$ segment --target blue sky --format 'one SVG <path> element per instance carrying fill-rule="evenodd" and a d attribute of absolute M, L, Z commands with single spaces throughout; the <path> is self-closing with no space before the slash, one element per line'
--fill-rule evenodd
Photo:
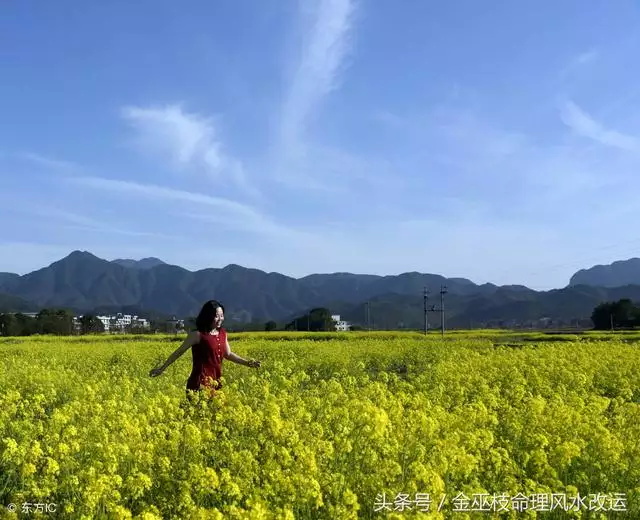
<path fill-rule="evenodd" d="M 86 2 L 63 0 L 56 2 L 8 2 L 0 19 L 0 174 L 3 186 L 0 195 L 0 270 L 22 274 L 45 266 L 79 248 L 107 259 L 157 257 L 193 270 L 233 263 L 294 276 L 333 272 L 388 274 L 416 271 L 466 277 L 478 283 L 524 284 L 536 289 L 563 287 L 576 269 L 640 255 L 640 73 L 636 63 L 640 40 L 640 6 L 630 0 L 521 2 L 346 0 L 293 1 L 273 0 L 227 2 L 189 1 Z"/>

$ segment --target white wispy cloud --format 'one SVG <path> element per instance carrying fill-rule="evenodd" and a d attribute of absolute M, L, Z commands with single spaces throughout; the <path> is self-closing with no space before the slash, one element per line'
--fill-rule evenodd
<path fill-rule="evenodd" d="M 223 180 L 227 177 L 253 195 L 257 195 L 257 190 L 247 180 L 242 162 L 227 154 L 224 150 L 214 118 L 188 112 L 178 103 L 161 107 L 143 107 L 129 106 L 122 109 L 122 116 L 136 133 L 135 142 L 142 150 L 167 157 L 171 160 L 175 168 L 205 173 L 215 179 Z"/>
<path fill-rule="evenodd" d="M 323 140 L 311 131 L 312 122 L 321 116 L 322 101 L 339 88 L 352 54 L 357 19 L 361 11 L 358 0 L 316 0 L 302 3 L 298 30 L 305 35 L 299 53 L 290 62 L 294 64 L 277 119 L 274 147 L 271 151 L 271 177 L 282 183 L 288 188 L 323 197 L 351 197 L 355 187 L 359 190 L 383 187 L 387 181 L 391 162 L 380 157 L 365 156 Z M 401 123 L 390 112 L 374 111 L 370 117 L 386 122 Z"/>
<path fill-rule="evenodd" d="M 467 161 L 477 168 L 482 166 L 493 165 L 509 157 L 522 152 L 528 145 L 526 135 L 517 131 L 503 128 L 472 110 L 468 109 L 443 106 L 437 108 L 431 113 L 426 126 L 419 129 L 432 147 L 462 161 Z"/>
<path fill-rule="evenodd" d="M 31 163 L 51 170 L 55 170 L 64 172 L 68 172 L 80 170 L 80 166 L 75 163 L 68 161 L 50 157 L 35 153 L 30 152 L 18 153 L 18 157 L 23 160 L 27 161 Z"/>
<path fill-rule="evenodd" d="M 170 154 L 176 165 L 183 166 L 201 160 L 213 170 L 218 171 L 222 165 L 221 144 L 218 140 L 212 119 L 204 118 L 198 115 L 185 112 L 180 105 L 171 105 L 159 108 L 146 108 L 131 106 L 122 108 L 122 115 L 138 133 L 137 142 L 143 146 L 155 152 L 166 153 Z"/>
<path fill-rule="evenodd" d="M 403 118 L 395 114 L 388 110 L 378 109 L 372 112 L 370 116 L 373 121 L 383 124 L 392 128 L 398 128 L 403 126 Z"/>
<path fill-rule="evenodd" d="M 578 65 L 583 65 L 593 61 L 599 56 L 599 51 L 595 49 L 591 49 L 582 53 L 581 53 L 575 58 L 574 62 Z"/>
<path fill-rule="evenodd" d="M 597 60 L 600 56 L 600 50 L 593 48 L 578 53 L 572 56 L 567 63 L 559 72 L 557 80 L 561 82 L 568 80 L 568 78 L 583 69 L 588 65 Z"/>
<path fill-rule="evenodd" d="M 180 212 L 173 215 L 177 217 L 186 218 L 221 226 L 226 231 L 234 230 L 251 233 L 256 235 L 263 236 L 291 241 L 312 241 L 315 237 L 311 234 L 277 223 L 267 216 L 261 216 L 259 220 L 253 219 L 237 219 L 224 214 L 213 214 L 193 212 Z"/>
<path fill-rule="evenodd" d="M 70 229 L 74 229 L 86 231 L 93 233 L 100 233 L 121 235 L 125 236 L 142 238 L 143 237 L 163 239 L 176 239 L 180 240 L 184 238 L 176 235 L 171 235 L 162 233 L 139 231 L 115 228 L 110 226 L 100 226 L 81 224 L 74 224 L 65 224 L 64 227 Z"/>
<path fill-rule="evenodd" d="M 81 177 L 68 180 L 75 183 L 98 190 L 116 192 L 126 196 L 156 200 L 171 200 L 183 203 L 184 211 L 174 214 L 222 225 L 227 229 L 241 229 L 260 234 L 268 234 L 272 236 L 280 236 L 292 239 L 299 239 L 310 238 L 307 234 L 292 229 L 277 223 L 267 215 L 248 205 L 231 200 L 154 185 L 93 177 Z M 208 207 L 216 210 L 215 214 L 202 211 L 201 207 Z"/>
<path fill-rule="evenodd" d="M 280 139 L 285 155 L 297 154 L 307 122 L 314 111 L 325 96 L 338 86 L 340 74 L 349 48 L 349 36 L 352 29 L 356 3 L 352 0 L 319 0 L 312 14 L 311 26 L 305 31 L 308 35 L 282 109 L 280 121 Z"/>
<path fill-rule="evenodd" d="M 19 213 L 31 218 L 46 219 L 47 224 L 54 222 L 58 225 L 62 225 L 67 228 L 80 229 L 93 232 L 112 234 L 134 237 L 170 238 L 181 238 L 176 236 L 167 234 L 148 231 L 141 231 L 129 228 L 121 228 L 93 218 L 70 211 L 49 206 L 45 206 L 39 205 L 37 206 L 22 202 L 20 204 L 12 208 L 15 213 Z"/>
<path fill-rule="evenodd" d="M 206 205 L 214 207 L 220 210 L 229 212 L 249 218 L 262 218 L 259 213 L 247 205 L 223 198 L 206 195 L 149 184 L 142 184 L 130 181 L 125 181 L 93 177 L 79 177 L 67 179 L 72 182 L 100 190 L 119 192 L 123 194 L 154 199 L 166 199 L 180 201 L 187 203 Z"/>
<path fill-rule="evenodd" d="M 560 217 L 567 226 L 568 220 L 584 221 L 598 206 L 602 189 L 620 190 L 623 185 L 625 194 L 634 189 L 629 182 L 631 176 L 637 169 L 637 158 L 618 147 L 595 146 L 569 138 L 567 130 L 554 135 L 538 135 L 535 131 L 529 132 L 520 123 L 512 124 L 461 102 L 459 106 L 442 106 L 426 113 L 407 116 L 402 139 L 412 144 L 405 156 L 405 171 L 429 172 L 428 180 L 423 181 L 415 174 L 415 183 L 439 195 L 428 203 L 449 217 L 453 214 L 468 212 L 465 206 L 474 205 L 483 217 L 501 220 L 513 218 L 524 219 L 538 218 L 553 221 Z M 443 203 L 442 197 L 453 195 L 464 201 L 462 205 Z M 602 138 L 600 127 L 589 124 L 590 131 Z M 500 192 L 509 192 L 509 203 L 505 204 L 501 199 Z M 628 147 L 632 140 L 622 141 Z M 552 111 L 551 118 L 558 112 Z"/>
<path fill-rule="evenodd" d="M 587 137 L 604 145 L 631 151 L 636 151 L 640 150 L 640 139 L 605 127 L 577 105 L 571 101 L 567 101 L 561 108 L 561 118 L 564 124 L 580 135 Z"/>
<path fill-rule="evenodd" d="M 288 186 L 313 191 L 322 197 L 345 196 L 353 201 L 354 189 L 362 194 L 372 189 L 376 190 L 389 188 L 389 178 L 397 172 L 392 161 L 385 157 L 371 155 L 363 156 L 341 148 L 314 143 L 306 143 L 305 148 L 305 155 L 304 160 L 294 161 L 289 164 L 291 173 L 288 177 L 286 171 L 279 179 L 285 180 Z M 403 179 L 396 175 L 394 181 L 396 188 L 405 184 Z"/>

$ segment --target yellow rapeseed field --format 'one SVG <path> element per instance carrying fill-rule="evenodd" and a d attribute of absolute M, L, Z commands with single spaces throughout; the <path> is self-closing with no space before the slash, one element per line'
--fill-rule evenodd
<path fill-rule="evenodd" d="M 230 345 L 242 356 L 262 360 L 262 368 L 253 371 L 226 361 L 223 366 L 224 387 L 214 399 L 187 404 L 184 389 L 192 365 L 189 352 L 158 378 L 148 377 L 149 370 L 173 352 L 183 336 L 108 336 L 0 338 L 0 518 L 227 519 L 474 518 L 640 518 L 640 343 L 636 335 L 533 336 L 486 333 L 423 336 L 418 333 L 230 334 Z"/>

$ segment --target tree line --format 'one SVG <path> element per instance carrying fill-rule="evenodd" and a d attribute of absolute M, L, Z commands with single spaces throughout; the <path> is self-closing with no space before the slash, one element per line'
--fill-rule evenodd
<path fill-rule="evenodd" d="M 285 325 L 285 330 L 290 331 L 310 331 L 314 332 L 327 331 L 335 331 L 335 323 L 332 318 L 329 309 L 320 307 L 312 309 L 307 313 L 292 320 L 292 321 Z"/>
<path fill-rule="evenodd" d="M 29 316 L 21 313 L 11 314 L 8 313 L 0 314 L 0 334 L 4 336 L 26 336 L 34 334 L 72 335 L 75 331 L 74 319 L 74 314 L 70 311 L 63 309 L 43 309 L 34 317 Z"/>
<path fill-rule="evenodd" d="M 66 309 L 51 309 L 47 308 L 40 311 L 35 317 L 21 313 L 0 313 L 0 336 L 28 336 L 36 334 L 68 335 L 81 334 L 98 334 L 106 332 L 103 323 L 94 314 L 86 314 L 81 317 L 76 325 L 73 312 Z M 123 327 L 122 332 L 129 333 L 142 333 L 150 331 L 135 324 Z M 160 322 L 154 324 L 152 320 L 151 329 L 155 325 L 165 333 L 168 327 Z"/>
<path fill-rule="evenodd" d="M 0 336 L 27 336 L 35 334 L 69 335 L 80 334 L 98 334 L 106 332 L 103 323 L 95 315 L 89 314 L 83 315 L 75 325 L 73 312 L 63 309 L 43 309 L 34 317 L 20 313 L 8 313 L 0 314 Z M 247 324 L 238 324 L 230 323 L 228 329 L 233 332 L 254 331 L 275 331 L 279 330 L 292 331 L 335 331 L 335 323 L 332 318 L 330 310 L 326 308 L 315 308 L 309 312 L 299 316 L 288 323 L 281 325 L 272 320 L 265 322 L 254 322 Z M 149 329 L 134 326 L 126 326 L 119 331 L 126 333 L 147 333 L 151 332 L 172 333 L 184 332 L 177 329 L 175 324 L 169 320 L 151 320 Z M 186 329 L 195 330 L 195 317 L 190 317 L 185 320 L 184 324 Z"/>
<path fill-rule="evenodd" d="M 69 335 L 80 334 L 99 334 L 105 332 L 103 322 L 90 313 L 81 317 L 76 325 L 73 312 L 65 309 L 43 309 L 34 317 L 20 313 L 0 313 L 0 336 L 27 336 L 35 334 Z M 229 324 L 229 330 L 234 332 L 249 331 L 274 331 L 278 330 L 319 332 L 324 331 L 335 331 L 335 323 L 328 308 L 319 307 L 297 317 L 282 326 L 271 320 L 265 323 Z M 629 299 L 622 299 L 616 302 L 605 302 L 598 305 L 593 311 L 591 319 L 595 330 L 623 329 L 640 327 L 640 306 L 635 304 Z M 151 320 L 149 329 L 134 325 L 126 326 L 120 331 L 126 333 L 147 333 L 151 332 L 178 333 L 184 331 L 176 329 L 176 324 L 169 320 Z M 195 317 L 185 319 L 185 328 L 191 330 L 195 329 Z M 362 329 L 357 326 L 351 326 L 352 330 Z"/>
<path fill-rule="evenodd" d="M 636 305 L 629 299 L 622 299 L 615 302 L 606 302 L 602 303 L 595 308 L 592 314 L 591 319 L 596 330 L 624 329 L 640 327 L 640 306 Z"/>

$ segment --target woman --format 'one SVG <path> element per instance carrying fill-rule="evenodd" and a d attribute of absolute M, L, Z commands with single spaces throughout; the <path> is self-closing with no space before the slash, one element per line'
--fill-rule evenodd
<path fill-rule="evenodd" d="M 192 370 L 187 382 L 186 391 L 187 399 L 191 396 L 190 392 L 206 389 L 213 395 L 216 389 L 221 387 L 222 361 L 225 358 L 236 363 L 254 368 L 262 366 L 259 360 L 246 360 L 231 351 L 227 338 L 227 334 L 222 325 L 224 318 L 224 306 L 213 299 L 204 304 L 196 320 L 196 331 L 190 333 L 180 347 L 170 355 L 166 362 L 161 367 L 152 369 L 149 374 L 152 378 L 158 376 L 191 347 L 193 365 Z"/>

